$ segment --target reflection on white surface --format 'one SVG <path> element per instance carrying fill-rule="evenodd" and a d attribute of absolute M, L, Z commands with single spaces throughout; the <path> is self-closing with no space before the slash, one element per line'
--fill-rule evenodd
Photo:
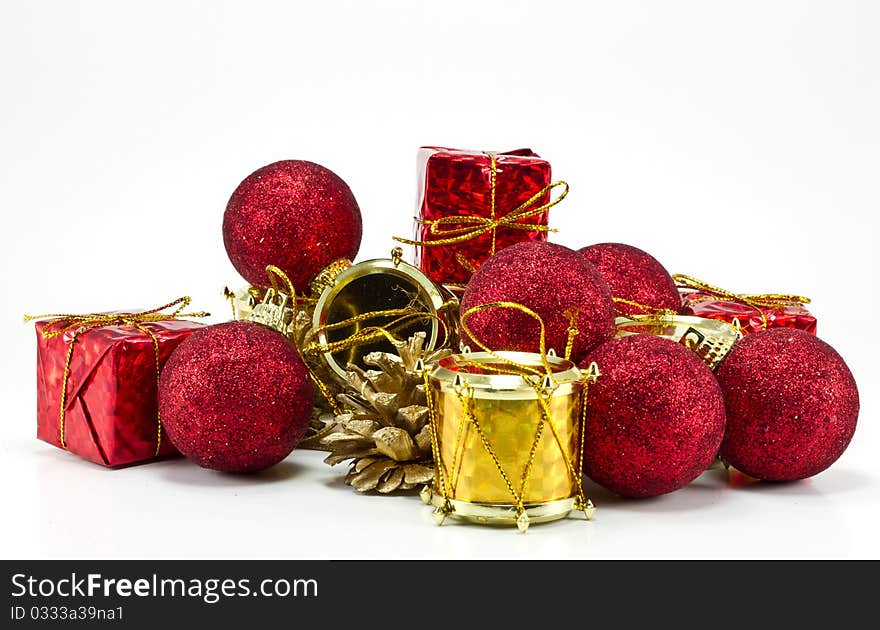
<path fill-rule="evenodd" d="M 534 527 L 522 536 L 513 529 L 482 527 L 449 519 L 437 528 L 416 493 L 404 496 L 359 495 L 339 480 L 345 469 L 325 466 L 321 452 L 298 451 L 279 466 L 255 475 L 230 475 L 202 469 L 182 458 L 117 470 L 107 470 L 49 446 L 24 438 L 11 442 L 2 461 L 3 479 L 13 480 L 14 506 L 4 524 L 3 557 L 394 558 L 453 558 L 818 557 L 877 554 L 877 542 L 863 521 L 865 513 L 876 514 L 876 483 L 849 467 L 833 468 L 813 480 L 784 484 L 732 482 L 725 471 L 708 471 L 683 490 L 653 499 L 626 500 L 588 482 L 586 490 L 599 509 L 592 523 L 577 516 Z"/>

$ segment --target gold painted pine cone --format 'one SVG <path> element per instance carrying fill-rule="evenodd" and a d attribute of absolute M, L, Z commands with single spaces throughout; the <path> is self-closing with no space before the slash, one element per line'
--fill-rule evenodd
<path fill-rule="evenodd" d="M 365 364 L 379 369 L 366 370 L 349 364 L 345 391 L 337 397 L 344 412 L 336 417 L 336 426 L 333 432 L 323 438 L 320 443 L 331 452 L 324 461 L 332 466 L 347 460 L 352 462 L 344 481 L 360 492 L 377 491 L 384 494 L 399 490 L 409 490 L 431 481 L 433 474 L 428 413 L 422 377 L 413 371 L 420 357 L 426 364 L 447 355 L 450 351 L 438 351 L 426 356 L 422 349 L 425 338 L 424 333 L 418 333 L 405 342 L 396 343 L 398 355 L 379 352 L 370 353 L 364 359 Z"/>

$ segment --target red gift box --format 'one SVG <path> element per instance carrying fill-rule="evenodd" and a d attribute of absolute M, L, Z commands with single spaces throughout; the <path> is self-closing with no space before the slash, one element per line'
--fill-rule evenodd
<path fill-rule="evenodd" d="M 675 274 L 674 278 L 680 289 L 683 313 L 700 317 L 719 320 L 732 324 L 736 323 L 743 334 L 761 331 L 767 328 L 785 327 L 803 330 L 811 334 L 816 334 L 817 320 L 803 305 L 810 302 L 808 298 L 801 296 L 778 294 L 736 294 L 685 275 Z"/>
<path fill-rule="evenodd" d="M 505 247 L 524 241 L 545 241 L 547 237 L 548 210 L 565 196 L 568 186 L 563 182 L 551 183 L 551 165 L 527 148 L 501 153 L 459 150 L 437 147 L 421 147 L 418 158 L 419 176 L 418 211 L 415 240 L 396 239 L 416 246 L 415 262 L 428 277 L 440 284 L 466 285 L 473 273 L 486 259 Z M 556 186 L 564 186 L 564 191 L 551 202 L 551 189 Z"/>
<path fill-rule="evenodd" d="M 37 370 L 37 404 L 38 438 L 96 463 L 113 467 L 141 462 L 177 452 L 165 434 L 158 416 L 157 392 L 158 384 L 157 364 L 162 366 L 173 350 L 191 333 L 204 325 L 197 322 L 173 319 L 173 313 L 168 320 L 137 321 L 138 314 L 98 314 L 72 319 L 60 318 L 36 322 L 38 351 Z M 133 321 L 124 321 L 124 315 L 134 315 Z M 60 401 L 66 390 L 63 414 Z"/>

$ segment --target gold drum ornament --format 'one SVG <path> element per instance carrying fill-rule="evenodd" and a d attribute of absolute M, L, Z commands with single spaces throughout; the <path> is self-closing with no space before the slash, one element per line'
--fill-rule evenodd
<path fill-rule="evenodd" d="M 548 355 L 514 352 L 474 352 L 449 356 L 441 360 L 425 378 L 431 421 L 435 468 L 434 485 L 423 490 L 422 500 L 434 506 L 435 521 L 439 524 L 448 516 L 482 524 L 497 525 L 515 525 L 524 532 L 530 524 L 565 518 L 572 510 L 582 510 L 589 520 L 594 510 L 592 503 L 584 496 L 581 481 L 583 403 L 588 385 L 599 375 L 595 366 L 584 372 L 570 361 L 557 357 L 551 351 Z"/>

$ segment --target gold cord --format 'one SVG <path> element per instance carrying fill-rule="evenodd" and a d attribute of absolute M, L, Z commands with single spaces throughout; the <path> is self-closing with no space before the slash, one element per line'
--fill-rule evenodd
<path fill-rule="evenodd" d="M 529 199 L 507 214 L 495 218 L 472 215 L 447 216 L 432 220 L 415 219 L 420 223 L 428 226 L 431 233 L 442 238 L 425 241 L 420 241 L 398 237 L 392 237 L 397 241 L 405 244 L 419 246 L 435 246 L 460 243 L 477 237 L 502 227 L 530 231 L 552 232 L 556 231 L 542 224 L 526 223 L 519 223 L 520 220 L 536 216 L 548 210 L 562 201 L 568 193 L 569 187 L 565 181 L 557 181 L 544 187 Z M 558 198 L 543 204 L 537 204 L 543 195 L 557 187 L 564 187 Z"/>
<path fill-rule="evenodd" d="M 449 496 L 446 481 L 446 475 L 445 464 L 440 456 L 439 445 L 438 424 L 431 389 L 431 383 L 429 369 L 424 369 L 423 373 L 423 377 L 429 415 L 429 422 L 431 437 L 432 452 L 440 485 L 441 495 L 444 500 L 444 509 L 449 505 Z"/>
<path fill-rule="evenodd" d="M 233 321 L 237 318 L 237 314 L 235 302 L 235 293 L 227 287 L 224 287 L 223 294 L 224 298 L 229 302 L 231 308 L 232 316 Z"/>
<path fill-rule="evenodd" d="M 494 153 L 490 152 L 483 152 L 490 158 L 490 219 L 494 222 L 496 218 L 496 194 L 497 190 L 496 186 L 497 178 L 497 161 Z M 490 257 L 496 253 L 497 229 L 492 229 L 491 234 L 492 238 L 490 252 Z"/>
<path fill-rule="evenodd" d="M 651 306 L 635 301 L 617 297 L 613 297 L 612 299 L 615 304 L 624 304 L 636 308 L 646 314 L 651 315 L 668 316 L 677 315 L 677 312 L 671 309 L 661 308 Z M 628 314 L 617 308 L 615 308 L 617 316 L 625 316 Z"/>

